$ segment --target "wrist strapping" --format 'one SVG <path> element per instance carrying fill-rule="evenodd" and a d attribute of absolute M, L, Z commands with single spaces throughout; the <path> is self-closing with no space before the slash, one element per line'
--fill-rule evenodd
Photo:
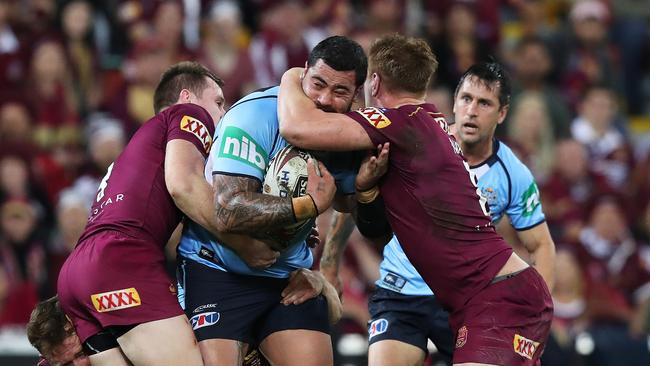
<path fill-rule="evenodd" d="M 299 222 L 308 219 L 312 218 L 317 217 L 319 213 L 315 202 L 310 194 L 305 195 L 300 197 L 292 198 L 292 204 L 294 215 L 296 222 Z"/>
<path fill-rule="evenodd" d="M 378 186 L 377 187 L 376 185 L 371 188 L 367 190 L 361 191 L 357 191 L 356 194 L 356 198 L 359 203 L 366 204 L 371 202 L 375 200 L 378 196 L 380 192 Z"/>

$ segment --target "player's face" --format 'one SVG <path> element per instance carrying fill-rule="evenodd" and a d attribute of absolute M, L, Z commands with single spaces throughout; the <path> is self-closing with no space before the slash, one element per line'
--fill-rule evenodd
<path fill-rule="evenodd" d="M 59 346 L 53 348 L 52 353 L 47 359 L 53 366 L 90 366 L 90 362 L 88 357 L 84 353 L 78 337 L 76 334 L 68 336 Z"/>
<path fill-rule="evenodd" d="M 305 76 L 302 81 L 302 88 L 305 93 L 316 105 L 320 109 L 329 112 L 337 112 L 341 113 L 349 111 L 356 93 L 355 80 L 355 71 L 337 71 L 330 67 L 320 58 L 313 66 L 307 67 Z"/>
<path fill-rule="evenodd" d="M 208 81 L 208 87 L 204 89 L 200 97 L 193 94 L 190 95 L 190 102 L 198 105 L 207 110 L 216 125 L 225 113 L 224 107 L 225 101 L 222 90 L 214 80 L 206 77 Z"/>
<path fill-rule="evenodd" d="M 454 112 L 457 135 L 463 144 L 474 145 L 480 143 L 488 143 L 492 140 L 497 124 L 501 123 L 505 117 L 507 112 L 507 107 L 501 107 L 498 98 L 499 89 L 498 85 L 487 85 L 474 76 L 465 79 L 459 89 L 454 102 L 453 112 Z"/>

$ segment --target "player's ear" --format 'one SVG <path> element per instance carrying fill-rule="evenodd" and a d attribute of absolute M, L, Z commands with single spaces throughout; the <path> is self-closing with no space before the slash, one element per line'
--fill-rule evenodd
<path fill-rule="evenodd" d="M 191 99 L 192 94 L 189 90 L 184 88 L 180 91 L 179 96 L 178 102 L 181 103 L 189 103 Z"/>
<path fill-rule="evenodd" d="M 499 113 L 499 118 L 497 123 L 500 124 L 504 121 L 509 109 L 509 104 L 507 104 L 500 108 Z"/>
<path fill-rule="evenodd" d="M 376 97 L 378 95 L 379 89 L 381 85 L 381 78 L 379 74 L 377 73 L 372 73 L 371 78 L 371 93 L 372 97 Z"/>

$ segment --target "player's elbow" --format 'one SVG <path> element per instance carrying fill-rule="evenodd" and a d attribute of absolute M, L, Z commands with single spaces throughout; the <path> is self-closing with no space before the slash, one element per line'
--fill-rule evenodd
<path fill-rule="evenodd" d="M 300 143 L 303 141 L 304 137 L 291 121 L 291 118 L 286 118 L 279 126 L 279 131 L 283 138 L 291 145 L 300 146 Z"/>

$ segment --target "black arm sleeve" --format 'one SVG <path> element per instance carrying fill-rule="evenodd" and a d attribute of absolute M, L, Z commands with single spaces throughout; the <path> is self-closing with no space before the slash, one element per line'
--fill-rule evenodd
<path fill-rule="evenodd" d="M 386 236 L 392 234 L 392 229 L 385 214 L 385 208 L 383 199 L 380 194 L 376 199 L 369 203 L 363 203 L 357 202 L 357 206 L 356 225 L 361 234 L 369 238 L 376 238 Z"/>

